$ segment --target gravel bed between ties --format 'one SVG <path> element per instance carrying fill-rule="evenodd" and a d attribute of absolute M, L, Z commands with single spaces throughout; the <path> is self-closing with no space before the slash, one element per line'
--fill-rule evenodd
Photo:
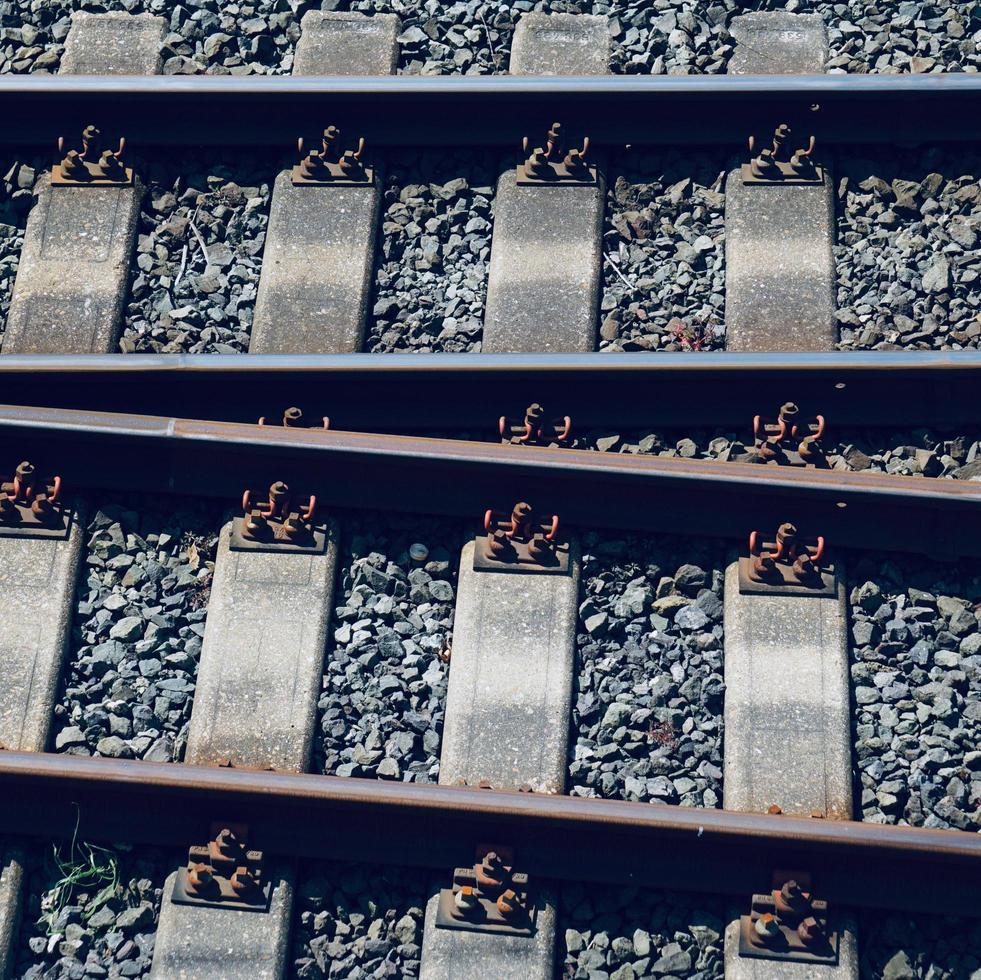
<path fill-rule="evenodd" d="M 77 591 L 70 652 L 54 720 L 53 748 L 71 754 L 179 762 L 184 755 L 222 513 L 212 501 L 131 495 L 93 510 L 86 529 L 86 551 Z"/>
<path fill-rule="evenodd" d="M 25 874 L 25 897 L 19 935 L 13 948 L 11 980 L 63 980 L 67 978 L 112 977 L 140 978 L 149 977 L 164 880 L 176 863 L 173 856 L 155 848 L 100 847 L 84 843 L 63 844 L 55 851 L 30 849 Z"/>
<path fill-rule="evenodd" d="M 690 978 L 694 980 L 721 980 L 723 973 L 722 937 L 724 933 L 724 912 L 721 899 L 648 889 L 627 889 L 608 886 L 583 886 L 570 884 L 561 887 L 558 931 L 562 964 L 558 976 L 563 980 L 630 980 L 647 977 Z"/>
<path fill-rule="evenodd" d="M 416 352 L 474 352 L 480 350 L 492 229 L 491 208 L 497 176 L 496 161 L 484 152 L 440 149 L 413 153 L 391 158 L 386 168 L 381 235 L 375 262 L 375 279 L 365 349 L 374 352 L 409 350 Z"/>
<path fill-rule="evenodd" d="M 320 705 L 315 769 L 330 774 L 419 782 L 437 782 L 460 549 L 463 542 L 462 526 L 443 519 L 362 514 L 344 519 L 332 624 L 333 642 L 329 643 Z M 419 543 L 427 550 L 424 560 L 413 560 L 408 550 Z"/>
<path fill-rule="evenodd" d="M 981 60 L 977 47 L 979 20 L 974 0 L 940 0 L 927 4 L 904 0 L 895 5 L 868 0 L 828 3 L 817 0 L 656 0 L 642 5 L 634 0 L 423 0 L 246 0 L 240 3 L 200 0 L 186 4 L 165 0 L 11 0 L 0 4 L 0 72 L 57 71 L 73 10 L 151 12 L 167 19 L 163 72 L 184 73 L 278 74 L 290 71 L 302 13 L 320 8 L 398 14 L 402 21 L 400 71 L 411 74 L 499 73 L 507 70 L 514 26 L 524 11 L 609 14 L 612 34 L 611 71 L 640 74 L 724 73 L 734 45 L 728 28 L 732 17 L 748 11 L 774 9 L 822 13 L 829 28 L 830 69 L 854 72 L 920 72 L 978 70 Z"/>
<path fill-rule="evenodd" d="M 722 806 L 723 676 L 723 593 L 725 546 L 714 540 L 627 536 L 622 538 L 584 533 L 577 646 L 577 668 L 569 773 L 570 795 L 613 798 L 709 807 Z"/>
<path fill-rule="evenodd" d="M 418 977 L 420 967 L 423 913 L 426 900 L 427 874 L 416 869 L 386 868 L 354 863 L 314 862 L 306 871 L 298 886 L 296 918 L 292 934 L 292 951 L 290 977 L 294 980 L 321 980 L 325 978 Z"/>
<path fill-rule="evenodd" d="M 863 910 L 858 917 L 860 976 L 866 980 L 978 980 L 981 968 L 981 925 L 975 920 L 940 915 L 909 918 L 893 913 L 885 913 Z"/>
<path fill-rule="evenodd" d="M 862 819 L 874 822 L 978 831 L 981 827 L 981 689 L 981 564 L 972 561 L 949 565 L 867 556 L 846 561 L 850 583 L 851 672 L 857 799 Z"/>

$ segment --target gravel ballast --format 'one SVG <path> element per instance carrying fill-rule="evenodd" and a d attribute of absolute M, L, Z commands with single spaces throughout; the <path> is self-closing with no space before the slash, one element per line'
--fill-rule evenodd
<path fill-rule="evenodd" d="M 670 803 L 701 807 L 722 807 L 723 675 L 723 589 L 725 546 L 711 539 L 690 540 L 665 537 L 614 536 L 608 532 L 584 534 L 577 645 L 577 671 L 570 751 L 569 791 L 572 795 Z"/>
<path fill-rule="evenodd" d="M 179 762 L 183 757 L 206 618 L 221 511 L 213 502 L 182 498 L 128 496 L 118 504 L 105 501 L 91 511 L 86 530 L 87 547 L 77 592 L 72 638 L 53 726 L 53 750 L 73 754 Z"/>
<path fill-rule="evenodd" d="M 420 870 L 337 862 L 313 862 L 305 871 L 298 885 L 293 933 L 290 977 L 294 980 L 323 980 L 327 978 L 350 978 L 354 980 L 388 977 L 412 978 L 419 976 L 423 912 L 425 906 L 427 873 Z"/>
<path fill-rule="evenodd" d="M 405 154 L 390 161 L 386 171 L 381 231 L 365 348 L 369 351 L 460 352 L 480 351 L 492 228 L 491 208 L 497 173 L 495 161 L 483 152 L 450 149 Z"/>
<path fill-rule="evenodd" d="M 323 691 L 320 697 L 316 768 L 325 773 L 416 782 L 437 782 L 460 548 L 464 539 L 461 526 L 445 519 L 360 514 L 342 519 L 343 533 L 332 624 L 333 642 L 328 644 Z M 417 544 L 425 547 L 425 560 L 413 560 L 408 550 Z"/>
<path fill-rule="evenodd" d="M 603 289 L 598 349 L 613 351 L 673 350 L 689 351 L 721 349 L 724 345 L 724 306 L 725 284 L 724 242 L 725 162 L 716 152 L 625 152 L 612 161 L 603 244 Z"/>
<path fill-rule="evenodd" d="M 664 977 L 695 980 L 723 980 L 722 949 L 724 926 L 722 902 L 718 898 L 648 889 L 626 889 L 607 886 L 585 886 L 570 884 L 561 887 L 558 931 L 561 980 L 631 980 L 648 977 Z"/>
<path fill-rule="evenodd" d="M 11 980 L 68 980 L 101 977 L 149 978 L 164 879 L 175 863 L 165 852 L 154 848 L 98 847 L 84 843 L 64 844 L 55 850 L 31 848 L 25 871 L 25 897 L 19 935 L 13 950 Z"/>
<path fill-rule="evenodd" d="M 469 0 L 406 2 L 402 0 L 247 0 L 234 4 L 205 0 L 184 4 L 171 0 L 9 0 L 0 7 L 0 73 L 58 70 L 73 10 L 150 12 L 166 18 L 163 73 L 277 74 L 290 71 L 301 17 L 308 10 L 322 9 L 399 14 L 402 25 L 399 71 L 410 74 L 487 74 L 507 71 L 514 27 L 523 12 L 532 11 L 610 15 L 612 42 L 610 67 L 613 72 L 637 74 L 692 74 L 725 72 L 734 47 L 728 27 L 733 16 L 749 11 L 774 9 L 821 13 L 829 27 L 830 69 L 855 73 L 965 71 L 981 67 L 977 44 L 979 27 L 976 5 L 970 0 L 939 0 L 928 5 L 907 0 L 892 4 L 867 0 L 827 3 L 816 0 L 717 0 L 708 4 L 691 0 L 655 0 L 647 5 L 628 0 Z"/>
<path fill-rule="evenodd" d="M 976 920 L 958 918 L 952 915 L 907 917 L 892 913 L 882 913 L 865 910 L 860 913 L 858 921 L 861 980 L 976 980 L 981 969 L 981 928 Z"/>
<path fill-rule="evenodd" d="M 179 162 L 153 163 L 145 170 L 148 187 L 142 206 L 136 251 L 131 268 L 130 292 L 119 349 L 126 353 L 230 353 L 247 352 L 260 273 L 272 182 L 281 164 L 273 155 L 241 152 L 182 155 Z"/>
<path fill-rule="evenodd" d="M 838 313 L 841 349 L 977 349 L 981 344 L 981 250 L 977 247 L 981 228 L 981 157 L 975 149 L 934 147 L 922 149 L 856 149 L 840 159 L 836 170 L 838 233 L 835 249 L 838 283 Z"/>
<path fill-rule="evenodd" d="M 865 821 L 978 831 L 981 827 L 981 750 L 981 636 L 978 613 L 981 608 L 981 568 L 976 561 L 948 565 L 865 555 L 848 563 L 851 613 L 851 672 L 855 751 L 856 811 Z"/>

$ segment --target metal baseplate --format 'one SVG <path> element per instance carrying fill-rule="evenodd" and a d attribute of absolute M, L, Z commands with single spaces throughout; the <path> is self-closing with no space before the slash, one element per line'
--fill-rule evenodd
<path fill-rule="evenodd" d="M 263 872 L 263 852 L 247 849 L 248 825 L 228 821 L 212 823 L 211 838 L 207 845 L 189 847 L 187 865 L 178 871 L 171 900 L 175 904 L 265 912 L 270 910 L 272 883 L 265 879 Z"/>
<path fill-rule="evenodd" d="M 60 161 L 53 166 L 50 184 L 54 187 L 68 186 L 73 187 L 134 187 L 134 171 L 123 164 L 122 159 L 126 140 L 121 137 L 116 151 L 102 150 L 100 130 L 90 124 L 82 131 L 82 150 L 65 150 L 65 139 L 61 136 L 58 141 L 58 153 Z"/>
<path fill-rule="evenodd" d="M 792 132 L 790 126 L 785 123 L 778 125 L 774 133 L 771 146 L 763 149 L 746 164 L 741 165 L 741 179 L 744 184 L 766 186 L 791 186 L 798 185 L 819 186 L 825 183 L 825 169 L 811 160 L 815 145 L 815 138 L 811 135 L 807 148 L 800 147 L 792 152 L 787 144 Z M 755 136 L 750 136 L 748 142 L 750 153 L 755 152 Z"/>
<path fill-rule="evenodd" d="M 315 522 L 316 497 L 311 494 L 305 502 L 295 501 L 289 487 L 285 482 L 279 481 L 271 485 L 266 495 L 245 490 L 242 500 L 243 516 L 234 518 L 229 543 L 230 550 L 237 551 L 316 554 L 325 554 L 330 539 L 326 524 Z"/>
<path fill-rule="evenodd" d="M 362 161 L 366 140 L 361 136 L 356 150 L 342 150 L 340 146 L 341 130 L 335 126 L 329 126 L 323 131 L 320 149 L 304 153 L 304 138 L 298 138 L 297 145 L 302 160 L 292 168 L 291 179 L 293 186 L 372 186 L 374 182 L 374 169 Z"/>
<path fill-rule="evenodd" d="M 537 909 L 529 898 L 527 874 L 514 871 L 512 850 L 506 847 L 482 845 L 477 847 L 476 862 L 472 867 L 458 868 L 454 870 L 452 887 L 440 891 L 436 917 L 437 928 L 523 937 L 533 937 L 536 931 Z"/>
<path fill-rule="evenodd" d="M 526 407 L 522 421 L 505 416 L 500 416 L 498 425 L 502 444 L 547 446 L 565 444 L 570 438 L 572 423 L 570 416 L 549 419 L 541 404 L 534 403 Z"/>
<path fill-rule="evenodd" d="M 483 572 L 501 572 L 570 575 L 570 545 L 558 534 L 559 520 L 558 515 L 537 515 L 527 502 L 519 502 L 509 512 L 486 510 L 484 517 L 484 532 L 475 537 L 473 570 Z"/>
<path fill-rule="evenodd" d="M 754 445 L 757 455 L 754 462 L 812 468 L 828 468 L 828 462 L 821 442 L 826 427 L 824 415 L 817 414 L 813 422 L 801 422 L 799 406 L 792 402 L 785 402 L 779 409 L 775 421 L 766 421 L 762 415 L 755 416 L 753 422 Z"/>
<path fill-rule="evenodd" d="M 546 135 L 545 146 L 530 149 L 529 137 L 523 137 L 522 150 L 525 159 L 516 167 L 516 182 L 518 186 L 564 185 L 569 186 L 596 186 L 598 182 L 597 166 L 586 159 L 589 149 L 589 137 L 584 138 L 581 148 L 564 151 L 561 123 L 555 122 Z"/>
<path fill-rule="evenodd" d="M 827 902 L 813 898 L 810 888 L 810 876 L 805 873 L 776 872 L 774 876 L 774 888 L 768 894 L 753 894 L 750 914 L 740 917 L 739 953 L 741 957 L 813 964 L 836 965 L 839 959 L 840 933 L 830 925 Z"/>
<path fill-rule="evenodd" d="M 33 464 L 24 460 L 17 466 L 11 479 L 0 483 L 0 537 L 63 540 L 68 538 L 74 517 L 74 510 L 62 502 L 61 495 L 61 478 L 57 475 L 50 481 L 39 477 Z"/>
<path fill-rule="evenodd" d="M 749 556 L 740 557 L 738 563 L 739 593 L 746 595 L 789 595 L 807 597 L 837 597 L 837 573 L 834 565 L 827 561 L 825 539 L 820 536 L 810 539 L 800 537 L 794 524 L 784 523 L 778 529 L 774 540 L 766 540 L 756 531 L 751 532 L 749 540 Z"/>

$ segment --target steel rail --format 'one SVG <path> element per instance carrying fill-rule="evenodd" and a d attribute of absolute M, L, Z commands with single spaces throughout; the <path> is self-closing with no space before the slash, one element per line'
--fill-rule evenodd
<path fill-rule="evenodd" d="M 373 432 L 474 428 L 494 434 L 499 415 L 522 416 L 527 405 L 537 401 L 556 415 L 570 415 L 575 426 L 684 426 L 723 425 L 749 431 L 754 415 L 773 416 L 786 400 L 798 403 L 803 417 L 826 416 L 832 434 L 843 426 L 921 426 L 936 428 L 978 424 L 974 405 L 981 382 L 981 351 L 945 353 L 871 352 L 816 354 L 428 354 L 216 355 L 154 354 L 125 357 L 115 354 L 14 354 L 0 358 L 0 399 L 9 404 L 192 417 L 231 422 L 252 422 L 264 415 L 275 424 L 289 405 L 299 405 L 310 418 L 330 417 L 335 428 Z"/>
<path fill-rule="evenodd" d="M 522 135 L 542 133 L 555 118 L 564 121 L 570 134 L 587 133 L 595 144 L 622 145 L 698 143 L 727 145 L 740 154 L 751 131 L 768 134 L 782 121 L 817 130 L 819 143 L 966 141 L 978 139 L 981 113 L 981 76 L 968 74 L 866 75 L 833 74 L 809 76 L 636 76 L 581 77 L 439 76 L 352 77 L 228 76 L 0 76 L 0 107 L 5 123 L 0 136 L 3 145 L 53 145 L 58 135 L 72 136 L 93 121 L 107 133 L 126 136 L 132 153 L 150 145 L 272 146 L 289 153 L 299 135 L 313 136 L 331 122 L 375 145 L 481 145 L 518 146 Z"/>
<path fill-rule="evenodd" d="M 282 478 L 326 505 L 459 515 L 474 521 L 488 506 L 505 508 L 522 499 L 574 526 L 679 532 L 745 539 L 752 528 L 769 531 L 784 521 L 794 521 L 805 534 L 823 534 L 832 547 L 880 548 L 940 557 L 981 556 L 981 482 L 933 480 L 783 467 L 601 453 L 449 440 L 0 405 L 0 458 L 10 470 L 21 459 L 31 459 L 44 473 L 61 475 L 67 490 L 107 487 L 217 496 L 235 502 L 247 487 L 261 489 Z"/>
<path fill-rule="evenodd" d="M 161 355 L 8 355 L 0 358 L 0 398 L 4 403 L 244 422 L 264 417 L 277 424 L 285 407 L 298 404 L 311 419 L 329 415 L 335 428 L 351 431 L 393 432 L 468 428 L 494 435 L 499 415 L 521 416 L 528 405 L 537 401 L 556 415 L 571 415 L 575 427 L 610 425 L 636 429 L 646 426 L 732 426 L 750 436 L 753 415 L 773 416 L 786 400 L 798 403 L 803 417 L 826 416 L 831 436 L 843 426 L 921 426 L 941 428 L 978 424 L 975 402 L 981 385 L 981 351 L 948 352 L 776 353 L 527 354 Z"/>
<path fill-rule="evenodd" d="M 202 842 L 213 818 L 247 822 L 251 844 L 273 854 L 360 860 L 442 870 L 448 881 L 453 867 L 470 863 L 476 843 L 492 841 L 513 845 L 522 868 L 538 878 L 667 887 L 741 896 L 747 905 L 752 892 L 766 891 L 775 868 L 810 870 L 817 893 L 836 904 L 981 916 L 981 891 L 975 885 L 981 869 L 981 836 L 970 833 L 638 803 L 314 775 L 302 775 L 34 753 L 1 752 L 0 783 L 5 804 L 0 810 L 0 834 L 52 839 L 70 837 L 78 826 L 79 839 L 117 841 L 183 848 Z"/>

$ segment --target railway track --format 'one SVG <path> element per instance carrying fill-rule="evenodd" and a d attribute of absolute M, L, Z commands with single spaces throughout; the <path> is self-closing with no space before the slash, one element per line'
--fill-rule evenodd
<path fill-rule="evenodd" d="M 183 43 L 157 16 L 77 16 L 53 77 L 0 75 L 12 241 L 0 339 L 0 747 L 0 977 L 304 978 L 389 976 L 598 977 L 970 977 L 981 968 L 975 877 L 981 855 L 981 420 L 976 412 L 981 330 L 976 74 L 822 74 L 841 62 L 841 33 L 811 14 L 751 13 L 725 22 L 725 75 L 612 75 L 634 43 L 606 16 L 530 13 L 517 21 L 507 76 L 396 77 L 419 40 L 394 15 L 308 12 L 290 36 L 291 76 L 172 75 Z M 501 23 L 483 27 L 498 70 Z M 65 136 L 53 168 L 37 150 Z"/>

